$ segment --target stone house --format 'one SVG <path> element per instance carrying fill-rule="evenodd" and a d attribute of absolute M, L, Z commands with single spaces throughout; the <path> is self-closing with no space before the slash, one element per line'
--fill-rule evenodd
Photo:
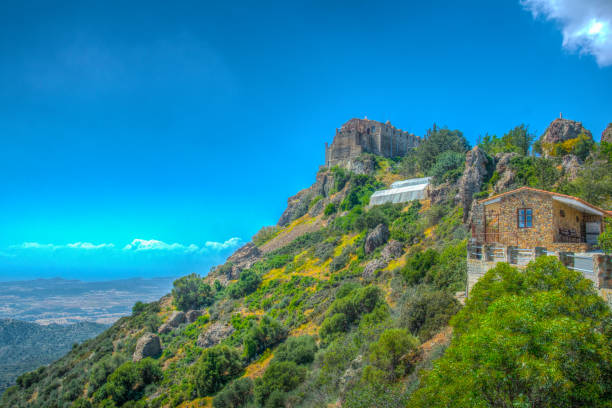
<path fill-rule="evenodd" d="M 468 248 L 468 291 L 485 272 L 501 261 L 523 267 L 536 257 L 542 255 L 558 256 L 567 267 L 582 272 L 585 276 L 593 281 L 597 289 L 612 300 L 612 258 L 597 249 L 597 238 L 603 230 L 603 218 L 612 216 L 612 212 L 597 207 L 579 198 L 529 187 L 523 187 L 481 200 L 473 205 L 470 229 L 471 236 Z"/>

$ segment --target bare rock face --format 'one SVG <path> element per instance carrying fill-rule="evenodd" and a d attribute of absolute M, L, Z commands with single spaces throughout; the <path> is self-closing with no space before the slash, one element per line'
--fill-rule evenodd
<path fill-rule="evenodd" d="M 185 313 L 181 311 L 174 311 L 170 316 L 166 322 L 159 327 L 158 332 L 160 334 L 168 333 L 179 326 L 180 324 L 185 323 Z"/>
<path fill-rule="evenodd" d="M 395 240 L 390 240 L 387 244 L 383 249 L 381 253 L 381 257 L 386 261 L 390 261 L 399 257 L 403 254 L 403 245 L 399 242 Z"/>
<path fill-rule="evenodd" d="M 592 135 L 590 131 L 583 127 L 581 122 L 560 118 L 556 118 L 549 126 L 540 139 L 544 153 L 546 158 L 550 153 L 550 146 L 567 140 L 577 138 L 580 134 L 584 134 L 592 140 Z"/>
<path fill-rule="evenodd" d="M 449 182 L 446 182 L 436 186 L 431 186 L 429 194 L 429 198 L 432 205 L 434 205 L 446 201 L 451 193 L 452 187 Z"/>
<path fill-rule="evenodd" d="M 200 347 L 205 348 L 211 347 L 218 344 L 233 333 L 234 329 L 231 325 L 226 325 L 220 322 L 216 322 L 211 325 L 207 330 L 200 334 L 197 341 L 197 345 Z"/>
<path fill-rule="evenodd" d="M 191 310 L 185 313 L 185 317 L 186 323 L 190 324 L 196 321 L 200 316 L 204 315 L 204 310 Z"/>
<path fill-rule="evenodd" d="M 157 335 L 150 333 L 146 333 L 138 339 L 135 351 L 133 355 L 133 361 L 136 362 L 141 360 L 147 357 L 157 357 L 162 351 L 160 339 Z"/>
<path fill-rule="evenodd" d="M 500 176 L 498 180 L 493 187 L 493 190 L 495 194 L 508 190 L 514 182 L 515 174 L 510 165 L 511 159 L 519 155 L 513 152 L 514 153 L 499 153 L 495 155 L 496 166 L 495 170 Z"/>
<path fill-rule="evenodd" d="M 601 140 L 602 142 L 611 143 L 612 145 L 612 123 L 609 123 L 607 127 L 602 133 Z"/>
<path fill-rule="evenodd" d="M 234 252 L 227 260 L 226 265 L 231 265 L 231 268 L 227 268 L 228 273 L 227 278 L 231 280 L 234 279 L 238 279 L 241 271 L 249 268 L 259 260 L 261 256 L 261 252 L 257 246 L 253 243 L 249 242 Z"/>
<path fill-rule="evenodd" d="M 368 254 L 373 252 L 377 248 L 382 245 L 386 243 L 388 239 L 390 234 L 388 228 L 385 224 L 378 224 L 367 236 L 365 242 L 365 252 Z"/>
<path fill-rule="evenodd" d="M 288 204 L 286 209 L 281 216 L 278 222 L 278 226 L 287 226 L 294 220 L 301 217 L 307 213 L 311 199 L 314 197 L 311 193 L 310 188 L 301 191 L 296 194 L 288 199 Z"/>
<path fill-rule="evenodd" d="M 483 182 L 487 175 L 492 164 L 491 159 L 483 150 L 477 146 L 467 153 L 464 173 L 458 181 L 458 193 L 454 199 L 464 208 L 463 223 L 468 219 L 472 201 L 475 193 L 479 192 Z"/>
<path fill-rule="evenodd" d="M 576 179 L 579 173 L 582 168 L 582 164 L 580 160 L 577 156 L 573 155 L 567 155 L 563 157 L 562 166 L 567 177 L 570 182 Z"/>

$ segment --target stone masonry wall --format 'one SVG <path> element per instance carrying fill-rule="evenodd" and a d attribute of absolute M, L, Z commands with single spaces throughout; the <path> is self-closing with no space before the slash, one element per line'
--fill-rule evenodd
<path fill-rule="evenodd" d="M 420 138 L 408 132 L 403 131 L 392 126 L 389 122 L 385 123 L 366 119 L 351 119 L 339 129 L 337 129 L 333 142 L 330 146 L 326 146 L 326 166 L 331 167 L 357 157 L 363 153 L 371 153 L 387 157 L 404 156 L 408 150 L 417 146 L 420 142 Z"/>
<path fill-rule="evenodd" d="M 530 191 L 523 191 L 518 193 L 502 197 L 500 204 L 499 224 L 500 236 L 504 237 L 502 243 L 508 245 L 515 245 L 524 248 L 546 247 L 551 245 L 554 239 L 553 230 L 553 215 L 552 200 L 549 195 Z M 518 214 L 517 212 L 519 208 L 532 208 L 533 228 L 518 228 Z"/>

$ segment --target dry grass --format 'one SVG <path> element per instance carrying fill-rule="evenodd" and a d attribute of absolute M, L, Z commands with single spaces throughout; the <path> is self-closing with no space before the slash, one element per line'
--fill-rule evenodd
<path fill-rule="evenodd" d="M 244 376 L 252 379 L 256 378 L 261 377 L 268 366 L 270 362 L 273 357 L 273 353 L 268 351 L 263 355 L 256 361 L 247 366 L 245 372 Z"/>

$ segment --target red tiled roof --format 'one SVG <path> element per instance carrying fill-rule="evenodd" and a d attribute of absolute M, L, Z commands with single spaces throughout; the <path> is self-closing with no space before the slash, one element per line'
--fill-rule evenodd
<path fill-rule="evenodd" d="M 608 217 L 612 217 L 612 211 L 605 210 L 589 203 L 577 197 L 572 196 L 563 194 L 525 186 L 517 189 L 512 190 L 489 197 L 478 201 L 479 203 L 483 203 L 488 201 L 508 195 L 511 195 L 523 191 L 530 191 L 552 195 L 556 196 L 563 197 L 575 200 L 591 208 L 601 212 Z"/>

